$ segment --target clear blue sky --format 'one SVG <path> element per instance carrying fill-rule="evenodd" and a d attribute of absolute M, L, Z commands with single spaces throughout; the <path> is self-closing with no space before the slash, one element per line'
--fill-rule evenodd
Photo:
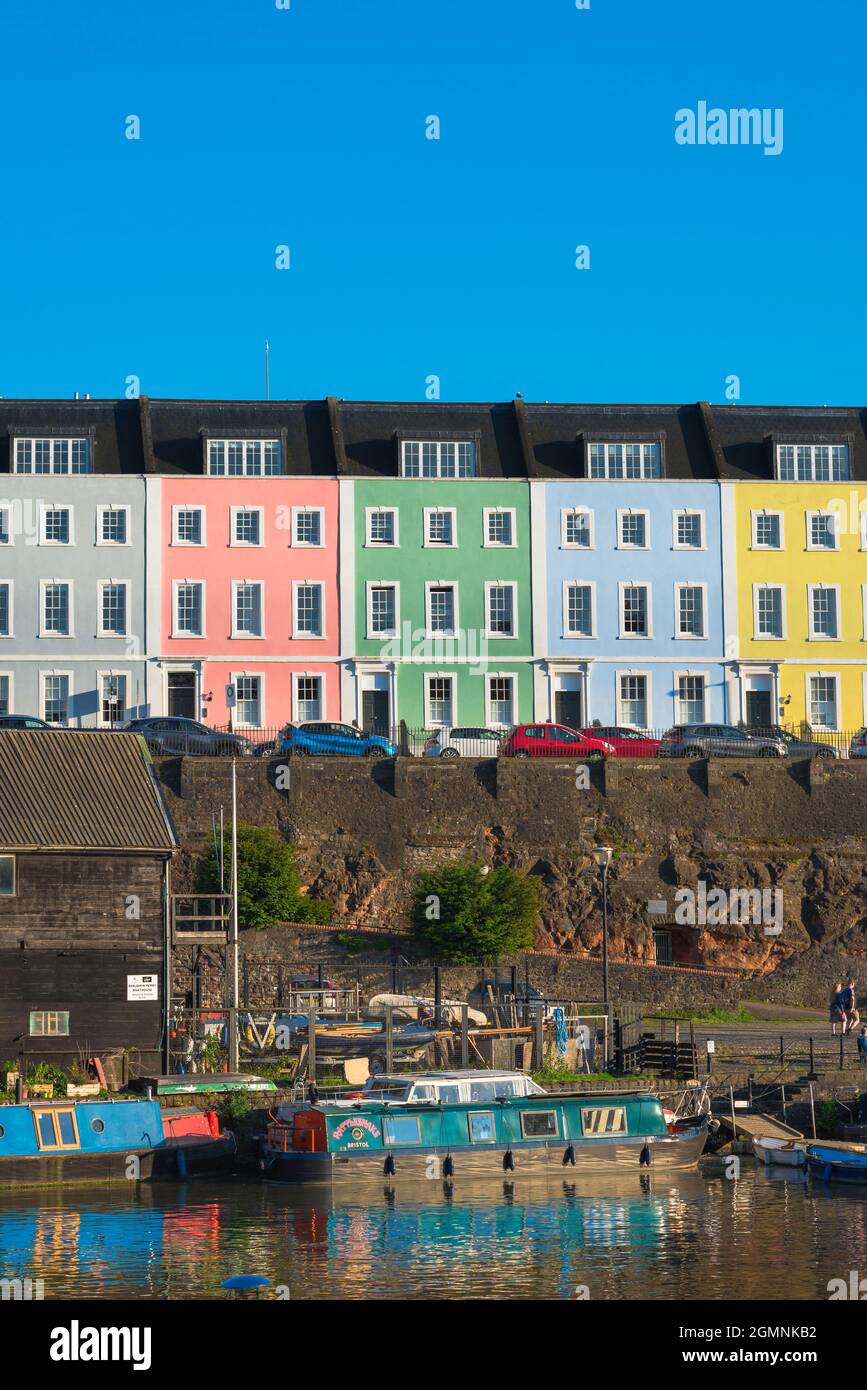
<path fill-rule="evenodd" d="M 855 404 L 867 400 L 865 352 L 867 114 L 864 104 L 865 9 L 843 0 L 592 0 L 588 11 L 569 0 L 292 0 L 288 12 L 269 0 L 91 0 L 85 5 L 17 0 L 4 8 L 0 154 L 5 196 L 0 243 L 0 396 L 121 395 L 129 373 L 153 396 L 251 397 L 263 394 L 263 340 L 272 341 L 272 396 L 423 399 L 427 375 L 440 375 L 443 400 L 536 399 L 592 401 L 724 400 L 726 376 L 740 376 L 742 402 Z M 784 108 L 784 149 L 777 158 L 753 147 L 679 146 L 674 139 L 676 110 L 708 105 Z M 278 244 L 290 245 L 291 270 L 273 268 Z M 576 271 L 574 247 L 590 245 L 590 270 Z M 128 115 L 141 118 L 141 140 L 124 138 Z M 424 138 L 428 115 L 441 118 L 440 141 Z"/>

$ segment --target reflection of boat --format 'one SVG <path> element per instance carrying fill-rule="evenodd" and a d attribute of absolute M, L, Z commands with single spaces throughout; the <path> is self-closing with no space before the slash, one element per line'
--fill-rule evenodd
<path fill-rule="evenodd" d="M 324 1181 L 347 1185 L 360 1181 L 479 1178 L 518 1181 L 538 1175 L 562 1181 L 565 1175 L 651 1166 L 664 1169 L 694 1166 L 704 1146 L 708 1121 L 704 1115 L 685 1125 L 668 1125 L 659 1098 L 645 1093 L 525 1094 L 526 1079 L 521 1073 L 474 1074 L 456 1083 L 457 1073 L 432 1073 L 420 1079 L 434 1092 L 429 1100 L 393 1099 L 376 1093 L 377 1078 L 368 1084 L 366 1096 L 294 1108 L 267 1127 L 265 1175 L 283 1181 Z M 460 1086 L 460 1099 L 450 1096 Z"/>
<path fill-rule="evenodd" d="M 826 1144 L 808 1143 L 806 1150 L 807 1161 L 810 1171 L 827 1182 L 850 1182 L 867 1184 L 867 1145 L 857 1144 L 830 1143 Z"/>
<path fill-rule="evenodd" d="M 77 1182 L 104 1183 L 183 1177 L 226 1170 L 235 1158 L 235 1136 L 220 1133 L 217 1118 L 201 1112 L 179 1112 L 163 1115 L 158 1102 L 150 1100 L 124 1100 L 116 1101 L 59 1101 L 31 1102 L 0 1107 L 0 1187 L 39 1186 Z"/>
<path fill-rule="evenodd" d="M 755 1136 L 752 1141 L 755 1154 L 767 1165 L 775 1165 L 802 1168 L 806 1163 L 806 1140 L 786 1139 L 770 1136 Z"/>

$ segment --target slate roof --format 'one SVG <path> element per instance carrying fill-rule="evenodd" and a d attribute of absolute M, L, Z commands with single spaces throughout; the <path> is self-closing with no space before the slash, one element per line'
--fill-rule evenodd
<path fill-rule="evenodd" d="M 4 730 L 0 732 L 0 850 L 103 850 L 172 853 L 178 842 L 143 739 L 137 734 L 64 730 L 34 731 Z"/>

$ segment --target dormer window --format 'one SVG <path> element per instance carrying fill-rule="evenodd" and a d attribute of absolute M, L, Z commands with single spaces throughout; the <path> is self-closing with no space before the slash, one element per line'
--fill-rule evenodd
<path fill-rule="evenodd" d="M 207 471 L 210 476 L 245 477 L 275 476 L 283 473 L 281 441 L 273 439 L 207 439 Z"/>
<path fill-rule="evenodd" d="M 848 444 L 796 444 L 777 444 L 776 451 L 776 472 L 778 480 L 787 481 L 845 481 L 850 479 Z"/>
<path fill-rule="evenodd" d="M 401 473 L 404 478 L 471 478 L 476 476 L 476 444 L 471 441 L 419 441 L 403 440 L 401 447 Z"/>
<path fill-rule="evenodd" d="M 589 445 L 589 477 L 600 479 L 641 479 L 660 478 L 662 474 L 661 447 L 659 443 L 591 443 Z"/>
<path fill-rule="evenodd" d="M 14 472 L 20 474 L 82 474 L 91 472 L 90 440 L 83 438 L 19 438 L 14 439 Z"/>

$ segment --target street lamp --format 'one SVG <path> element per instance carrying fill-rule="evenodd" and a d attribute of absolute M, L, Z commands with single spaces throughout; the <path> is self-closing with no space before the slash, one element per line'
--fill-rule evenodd
<path fill-rule="evenodd" d="M 602 881 L 603 925 L 603 1002 L 607 1010 L 609 1002 L 609 971 L 608 948 L 608 918 L 607 877 L 608 871 L 613 855 L 613 848 L 606 846 L 595 846 L 592 852 L 594 859 L 600 870 Z"/>

